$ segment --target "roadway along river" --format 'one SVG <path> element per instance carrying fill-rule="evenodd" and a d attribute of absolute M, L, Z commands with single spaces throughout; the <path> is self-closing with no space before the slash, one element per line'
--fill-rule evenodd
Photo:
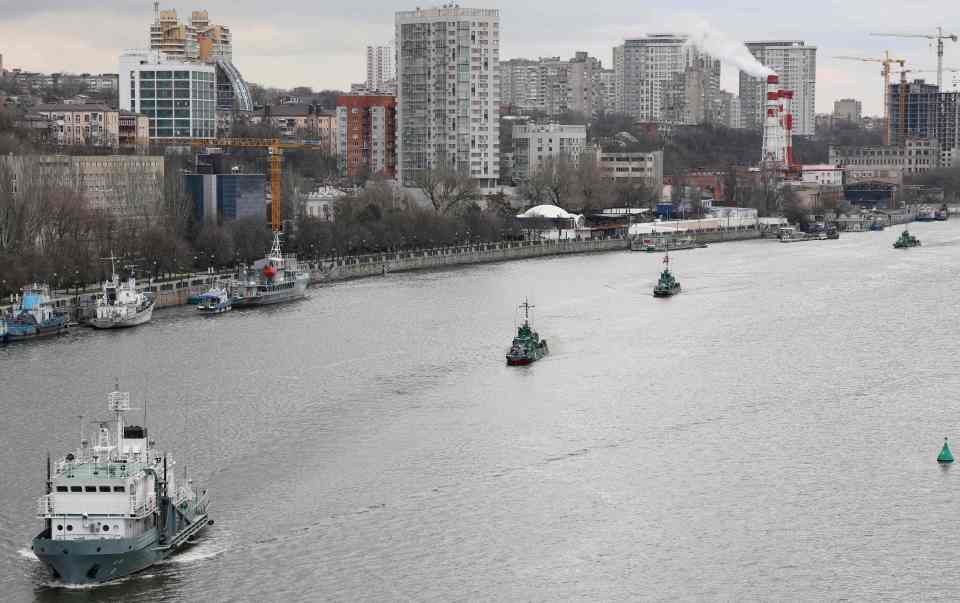
<path fill-rule="evenodd" d="M 960 599 L 956 564 L 958 467 L 944 471 L 934 462 L 944 434 L 960 439 L 957 302 L 960 297 L 960 225 L 960 221 L 914 225 L 924 247 L 905 251 L 891 249 L 899 228 L 804 244 L 749 241 L 675 253 L 672 260 L 685 291 L 673 299 L 655 300 L 650 293 L 661 266 L 659 255 L 621 252 L 543 259 L 371 279 L 312 289 L 303 302 L 204 319 L 189 307 L 157 312 L 153 323 L 125 332 L 78 330 L 63 338 L 1 349 L 0 591 L 4 600 L 77 601 L 559 600 Z M 59 456 L 78 445 L 79 421 L 107 416 L 105 397 L 116 376 L 140 409 L 148 397 L 150 434 L 188 465 L 198 484 L 210 486 L 215 524 L 188 552 L 123 583 L 79 591 L 58 590 L 27 547 L 42 523 L 34 518 L 47 449 Z M 537 306 L 536 325 L 552 354 L 531 367 L 506 368 L 503 355 L 513 333 L 516 306 L 527 295 Z"/>

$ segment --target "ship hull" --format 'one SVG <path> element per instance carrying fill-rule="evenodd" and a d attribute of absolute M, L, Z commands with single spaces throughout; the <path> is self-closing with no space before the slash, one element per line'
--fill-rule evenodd
<path fill-rule="evenodd" d="M 75 585 L 96 584 L 117 580 L 144 570 L 178 551 L 193 536 L 199 533 L 208 523 L 207 515 L 196 517 L 194 522 L 179 532 L 169 546 L 159 545 L 159 533 L 156 527 L 135 538 L 84 540 L 52 540 L 48 538 L 50 532 L 43 532 L 33 540 L 32 549 L 39 560 L 46 565 L 56 579 L 65 584 Z"/>
<path fill-rule="evenodd" d="M 264 292 L 258 295 L 235 298 L 232 302 L 232 307 L 247 307 L 269 305 L 288 302 L 303 298 L 307 288 L 308 282 L 305 278 L 297 281 L 293 287 L 277 290 Z"/>
<path fill-rule="evenodd" d="M 31 326 L 28 328 L 17 328 L 15 327 L 9 328 L 6 334 L 6 341 L 11 342 L 23 341 L 36 338 L 58 335 L 65 332 L 68 328 L 66 322 L 57 325 L 43 326 Z M 4 337 L 0 335 L 0 341 Z"/>
<path fill-rule="evenodd" d="M 506 356 L 506 364 L 509 366 L 522 366 L 529 365 L 549 354 L 545 342 L 540 345 L 533 349 L 530 353 L 522 355 L 512 355 L 508 353 Z"/>
<path fill-rule="evenodd" d="M 129 317 L 122 319 L 108 319 L 92 318 L 89 323 L 93 328 L 102 329 L 127 328 L 137 326 L 149 322 L 152 318 L 152 313 L 156 304 L 151 302 L 148 307 L 141 311 Z"/>

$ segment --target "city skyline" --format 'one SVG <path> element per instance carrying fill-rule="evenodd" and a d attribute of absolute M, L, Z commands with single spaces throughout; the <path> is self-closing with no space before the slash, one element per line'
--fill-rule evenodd
<path fill-rule="evenodd" d="M 742 4 L 735 8 L 716 8 L 701 0 L 679 0 L 670 12 L 640 8 L 618 1 L 591 8 L 590 23 L 584 26 L 584 7 L 539 1 L 519 6 L 481 0 L 461 6 L 500 9 L 503 26 L 502 60 L 548 56 L 572 57 L 576 51 L 585 51 L 612 67 L 612 48 L 627 37 L 660 32 L 681 32 L 685 25 L 699 17 L 737 40 L 803 39 L 818 47 L 816 113 L 830 113 L 834 99 L 855 98 L 862 100 L 864 115 L 879 115 L 883 109 L 878 64 L 831 59 L 836 55 L 879 57 L 885 49 L 907 60 L 907 67 L 931 69 L 937 64 L 934 51 L 925 40 L 869 37 L 871 30 L 927 34 L 941 24 L 949 32 L 951 19 L 960 23 L 960 7 L 924 0 L 901 14 L 895 11 L 903 4 L 885 0 L 870 3 L 853 1 L 838 6 L 824 0 L 809 1 L 804 12 L 785 18 Z M 351 83 L 364 81 L 366 46 L 386 44 L 393 38 L 394 13 L 415 8 L 413 4 L 375 0 L 362 6 L 330 6 L 295 1 L 264 11 L 262 3 L 213 1 L 164 3 L 160 7 L 174 9 L 184 16 L 192 10 L 206 10 L 233 30 L 236 63 L 247 81 L 274 87 L 304 86 L 348 90 Z M 47 0 L 8 8 L 0 28 L 5 67 L 47 72 L 111 72 L 116 70 L 116 58 L 122 51 L 146 46 L 145 25 L 152 21 L 152 4 L 106 0 L 96 3 L 79 2 L 65 8 Z M 723 64 L 722 89 L 736 93 L 738 74 L 732 66 Z M 960 67 L 960 44 L 946 43 L 944 66 Z M 43 54 L 35 50 L 58 44 L 70 48 L 70 52 Z M 107 20 L 114 25 L 110 36 L 91 35 Z M 936 80 L 933 72 L 916 75 L 931 81 Z M 947 74 L 944 86 L 949 88 L 953 78 Z"/>

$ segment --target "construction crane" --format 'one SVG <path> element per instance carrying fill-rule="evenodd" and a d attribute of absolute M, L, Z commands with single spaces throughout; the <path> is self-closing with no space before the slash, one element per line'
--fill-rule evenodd
<path fill-rule="evenodd" d="M 938 63 L 937 70 L 937 83 L 938 91 L 942 89 L 943 54 L 944 52 L 944 40 L 958 41 L 958 36 L 955 34 L 944 34 L 942 27 L 937 27 L 937 34 L 910 34 L 888 33 L 871 33 L 871 36 L 909 38 L 922 38 L 937 41 L 937 59 Z"/>
<path fill-rule="evenodd" d="M 271 225 L 273 232 L 278 233 L 282 231 L 282 215 L 281 211 L 282 195 L 282 151 L 287 150 L 323 150 L 319 145 L 301 143 L 283 142 L 278 139 L 258 139 L 225 138 L 213 140 L 191 140 L 191 146 L 197 147 L 251 148 L 256 149 L 267 149 L 270 159 L 271 213 Z"/>
<path fill-rule="evenodd" d="M 882 64 L 883 68 L 881 73 L 883 78 L 883 97 L 884 117 L 886 129 L 885 134 L 885 144 L 891 144 L 892 131 L 891 130 L 889 101 L 890 87 L 891 65 L 898 64 L 901 69 L 905 67 L 906 59 L 901 59 L 891 58 L 889 51 L 884 51 L 884 57 L 879 59 L 873 58 L 842 56 L 838 56 L 832 57 L 836 59 L 878 63 Z"/>

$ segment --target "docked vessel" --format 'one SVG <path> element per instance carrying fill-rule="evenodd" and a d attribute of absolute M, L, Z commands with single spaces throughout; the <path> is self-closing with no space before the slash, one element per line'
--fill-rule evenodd
<path fill-rule="evenodd" d="M 290 301 L 304 297 L 309 281 L 309 274 L 299 268 L 296 257 L 292 255 L 284 256 L 281 247 L 280 234 L 275 232 L 272 247 L 267 257 L 255 263 L 253 269 L 241 269 L 236 280 L 231 283 L 230 296 L 234 307 L 272 304 Z"/>
<path fill-rule="evenodd" d="M 202 314 L 220 314 L 228 311 L 232 309 L 232 301 L 226 288 L 216 286 L 200 295 L 197 305 L 198 311 Z"/>
<path fill-rule="evenodd" d="M 538 333 L 532 329 L 529 317 L 529 312 L 533 307 L 526 301 L 519 306 L 524 312 L 524 318 L 522 324 L 518 327 L 517 334 L 513 339 L 511 346 L 506 355 L 507 365 L 514 366 L 531 364 L 545 356 L 549 350 L 545 339 L 541 340 Z"/>
<path fill-rule="evenodd" d="M 137 290 L 135 277 L 131 276 L 125 282 L 121 282 L 114 269 L 111 279 L 103 284 L 103 291 L 97 302 L 95 316 L 89 320 L 89 325 L 99 329 L 124 328 L 140 325 L 151 320 L 155 302 L 151 296 Z"/>
<path fill-rule="evenodd" d="M 699 242 L 693 237 L 677 237 L 673 236 L 652 234 L 647 236 L 637 237 L 631 240 L 631 251 L 658 252 L 663 252 L 701 248 L 705 248 L 708 244 Z"/>
<path fill-rule="evenodd" d="M 36 284 L 23 289 L 10 313 L 2 319 L 3 324 L 0 328 L 0 341 L 14 342 L 38 337 L 61 334 L 68 328 L 68 317 L 54 308 L 49 288 L 45 285 Z"/>
<path fill-rule="evenodd" d="M 672 273 L 669 268 L 669 254 L 666 254 L 663 261 L 665 266 L 654 289 L 653 293 L 655 297 L 669 297 L 677 294 L 681 292 L 681 286 L 679 282 Z"/>
<path fill-rule="evenodd" d="M 778 236 L 780 242 L 785 243 L 800 242 L 809 240 L 807 234 L 799 231 L 792 227 L 786 227 L 780 229 Z"/>
<path fill-rule="evenodd" d="M 129 393 L 114 391 L 108 395 L 108 407 L 115 415 L 115 430 L 112 434 L 107 422 L 101 423 L 92 446 L 81 436 L 80 449 L 58 460 L 52 472 L 48 456 L 46 494 L 38 499 L 38 515 L 44 522 L 44 530 L 32 540 L 32 550 L 59 581 L 71 585 L 107 582 L 138 572 L 173 554 L 208 524 L 206 490 L 194 491 L 188 478 L 178 487 L 175 478 L 175 463 L 172 456 L 155 449 L 145 426 L 125 425 L 124 416 L 130 409 Z"/>
<path fill-rule="evenodd" d="M 901 249 L 921 246 L 920 240 L 914 236 L 910 234 L 908 230 L 904 229 L 899 238 L 894 242 L 893 247 L 897 249 Z"/>

